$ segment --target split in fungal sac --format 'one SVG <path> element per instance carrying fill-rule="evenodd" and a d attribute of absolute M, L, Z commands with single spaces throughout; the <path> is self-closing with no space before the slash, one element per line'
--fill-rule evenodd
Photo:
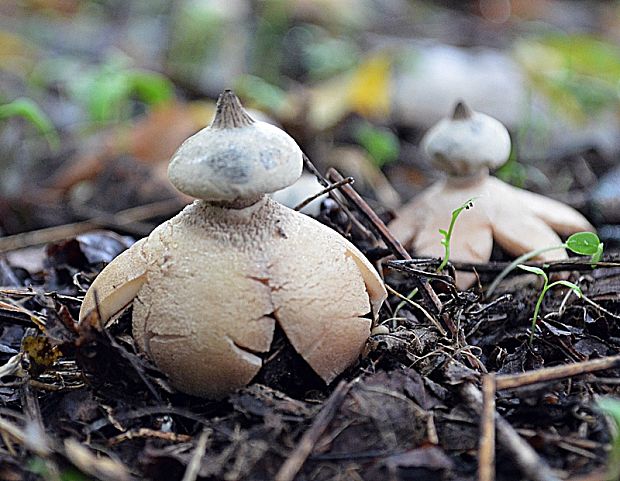
<path fill-rule="evenodd" d="M 511 255 L 519 256 L 528 252 L 562 244 L 560 235 L 567 236 L 576 232 L 595 230 L 586 218 L 574 209 L 558 201 L 510 185 L 490 175 L 489 170 L 505 163 L 510 153 L 510 138 L 506 129 L 500 122 L 484 114 L 472 111 L 462 103 L 458 103 L 451 118 L 442 120 L 425 135 L 421 145 L 436 168 L 444 173 L 444 177 L 397 211 L 396 218 L 387 226 L 404 246 L 419 255 L 438 257 L 445 254 L 439 229 L 446 229 L 450 223 L 452 212 L 474 197 L 474 208 L 463 211 L 457 219 L 451 241 L 451 261 L 483 263 L 490 259 L 494 241 Z M 561 260 L 568 257 L 564 249 L 543 252 L 537 259 L 541 261 Z M 455 283 L 462 289 L 470 287 L 476 280 L 475 274 L 459 272 Z"/>
<path fill-rule="evenodd" d="M 86 295 L 80 314 L 81 320 L 97 308 L 105 322 L 133 302 L 133 334 L 138 345 L 170 379 L 174 386 L 185 393 L 211 398 L 220 398 L 250 383 L 262 367 L 264 354 L 270 350 L 277 323 L 293 347 L 327 384 L 358 358 L 370 333 L 373 320 L 387 294 L 379 275 L 361 252 L 339 234 L 311 218 L 285 207 L 263 194 L 295 181 L 298 176 L 289 174 L 291 165 L 301 173 L 301 152 L 295 143 L 272 158 L 275 168 L 260 160 L 260 153 L 240 160 L 236 155 L 227 156 L 230 162 L 241 162 L 247 172 L 259 171 L 231 199 L 226 176 L 213 176 L 213 182 L 201 185 L 195 182 L 197 169 L 213 170 L 213 163 L 202 161 L 213 151 L 194 147 L 210 143 L 200 138 L 191 139 L 192 148 L 181 146 L 174 159 L 189 167 L 182 182 L 171 176 L 178 189 L 201 197 L 172 219 L 160 225 L 145 239 L 139 241 L 108 265 L 95 280 Z M 233 136 L 229 147 L 237 152 L 267 150 L 274 131 L 267 128 L 268 135 Z M 234 94 L 226 92 L 220 97 L 218 112 L 242 109 Z M 218 129 L 243 129 L 259 123 L 253 121 L 240 126 L 218 125 Z M 263 177 L 261 169 L 272 170 L 277 181 Z M 209 127 L 194 136 L 210 135 Z M 278 129 L 277 135 L 290 137 Z"/>

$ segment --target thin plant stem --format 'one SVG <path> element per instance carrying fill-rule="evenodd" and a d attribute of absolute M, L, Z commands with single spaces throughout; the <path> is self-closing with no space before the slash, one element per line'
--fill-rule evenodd
<path fill-rule="evenodd" d="M 387 284 L 384 284 L 388 292 L 394 295 L 403 301 L 407 303 L 421 311 L 424 315 L 438 330 L 442 335 L 442 336 L 446 336 L 446 332 L 438 321 L 426 310 L 419 304 L 412 300 L 404 296 Z"/>
<path fill-rule="evenodd" d="M 524 254 L 517 258 L 502 270 L 494 280 L 491 284 L 487 290 L 486 296 L 490 297 L 496 289 L 501 281 L 512 271 L 519 265 L 541 254 L 549 251 L 562 249 L 566 247 L 564 243 L 561 245 L 547 247 L 528 252 Z"/>
<path fill-rule="evenodd" d="M 529 345 L 531 346 L 533 342 L 536 327 L 539 313 L 542 303 L 545 294 L 547 290 L 547 279 L 545 279 L 545 285 L 536 303 L 532 321 L 531 330 L 529 340 Z"/>
<path fill-rule="evenodd" d="M 450 256 L 450 242 L 452 233 L 456 222 L 457 216 L 453 215 L 448 229 L 447 234 L 444 240 L 444 245 L 445 251 L 444 256 L 441 263 L 437 268 L 437 272 L 441 272 L 445 268 L 448 263 Z"/>
<path fill-rule="evenodd" d="M 499 284 L 506 276 L 510 272 L 520 264 L 545 252 L 562 249 L 566 249 L 574 253 L 581 255 L 590 255 L 593 269 L 601 259 L 603 252 L 604 246 L 596 234 L 588 231 L 574 233 L 561 245 L 547 247 L 531 251 L 524 254 L 516 259 L 511 263 L 496 277 L 487 290 L 487 297 L 491 296 Z"/>
<path fill-rule="evenodd" d="M 473 201 L 477 198 L 474 197 L 467 200 L 463 205 L 456 209 L 452 211 L 451 220 L 447 232 L 440 228 L 439 232 L 445 237 L 441 242 L 445 250 L 443 259 L 440 265 L 438 266 L 437 271 L 439 274 L 445 268 L 449 261 L 450 257 L 451 248 L 450 247 L 452 234 L 457 220 L 462 211 L 473 207 Z"/>
<path fill-rule="evenodd" d="M 401 309 L 405 306 L 407 302 L 406 300 L 402 300 L 397 306 L 394 311 L 394 316 L 397 316 Z M 415 287 L 406 297 L 407 300 L 411 300 L 417 293 L 419 288 Z"/>
<path fill-rule="evenodd" d="M 540 276 L 544 277 L 545 283 L 537 301 L 533 315 L 532 324 L 529 342 L 530 346 L 532 344 L 535 330 L 537 323 L 539 312 L 541 307 L 542 301 L 546 293 L 552 288 L 559 285 L 562 285 L 570 289 L 579 297 L 583 297 L 583 294 L 579 286 L 573 283 L 566 281 L 562 280 L 556 281 L 550 284 L 548 282 L 548 278 L 544 273 Z"/>

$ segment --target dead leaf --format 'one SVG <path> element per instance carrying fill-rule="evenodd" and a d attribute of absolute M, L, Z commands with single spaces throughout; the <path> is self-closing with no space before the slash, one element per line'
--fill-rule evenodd
<path fill-rule="evenodd" d="M 27 336 L 23 338 L 22 346 L 24 351 L 28 356 L 31 363 L 30 371 L 33 375 L 37 375 L 48 369 L 61 357 L 62 353 L 58 347 L 52 345 L 49 338 L 42 336 Z"/>
<path fill-rule="evenodd" d="M 355 71 L 349 85 L 348 101 L 352 111 L 366 117 L 377 117 L 384 118 L 389 114 L 390 106 L 390 79 L 391 59 L 386 53 L 381 53 L 370 56 Z"/>

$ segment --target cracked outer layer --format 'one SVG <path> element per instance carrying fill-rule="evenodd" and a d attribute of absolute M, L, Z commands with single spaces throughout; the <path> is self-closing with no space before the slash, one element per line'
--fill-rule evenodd
<path fill-rule="evenodd" d="M 363 316 L 378 309 L 387 295 L 377 273 L 357 249 L 334 231 L 265 197 L 246 209 L 226 209 L 201 201 L 194 202 L 174 218 L 156 228 L 145 241 L 135 245 L 107 267 L 93 283 L 80 313 L 80 320 L 94 307 L 93 289 L 105 295 L 98 295 L 101 304 L 115 290 L 126 290 L 128 295 L 119 297 L 125 304 L 106 304 L 102 310 L 109 317 L 126 305 L 125 297 L 134 294 L 133 330 L 136 341 L 179 390 L 195 395 L 216 398 L 248 384 L 260 369 L 263 360 L 256 354 L 269 351 L 277 321 L 292 345 L 316 372 L 328 383 L 357 358 L 369 334 L 371 321 Z M 135 279 L 143 280 L 139 290 L 135 289 Z"/>

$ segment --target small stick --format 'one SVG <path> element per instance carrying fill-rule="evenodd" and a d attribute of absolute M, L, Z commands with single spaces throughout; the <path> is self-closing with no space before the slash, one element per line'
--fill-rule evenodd
<path fill-rule="evenodd" d="M 482 382 L 482 389 L 483 401 L 481 421 L 481 432 L 478 456 L 479 463 L 478 476 L 479 481 L 495 481 L 495 396 L 496 392 L 495 387 L 495 374 L 488 374 L 483 377 Z"/>
<path fill-rule="evenodd" d="M 349 391 L 353 383 L 349 382 L 341 381 L 336 388 L 325 402 L 321 410 L 314 420 L 310 428 L 305 432 L 297 445 L 290 455 L 280 468 L 274 479 L 277 481 L 293 481 L 296 476 L 311 453 L 319 439 L 333 418 Z"/>
<path fill-rule="evenodd" d="M 527 438 L 533 438 L 538 437 L 547 443 L 563 443 L 572 445 L 584 450 L 592 450 L 603 449 L 605 443 L 598 442 L 564 435 L 555 435 L 538 431 L 533 429 L 523 429 L 517 429 L 517 431 L 520 435 Z"/>
<path fill-rule="evenodd" d="M 125 441 L 140 438 L 150 438 L 159 439 L 171 442 L 180 443 L 185 443 L 191 441 L 191 436 L 172 432 L 161 431 L 148 428 L 138 428 L 140 429 L 130 430 L 108 439 L 107 443 L 110 447 L 121 443 Z"/>
<path fill-rule="evenodd" d="M 596 309 L 604 313 L 617 320 L 620 320 L 620 316 L 611 312 L 592 300 L 592 299 L 584 295 L 581 296 L 582 300 L 591 305 Z"/>
<path fill-rule="evenodd" d="M 0 432 L 3 436 L 7 436 L 8 439 L 12 438 L 12 439 L 21 444 L 24 444 L 26 439 L 26 435 L 20 427 L 4 418 L 5 417 L 0 416 Z"/>
<path fill-rule="evenodd" d="M 52 242 L 57 242 L 104 226 L 122 229 L 126 229 L 133 223 L 161 215 L 169 214 L 178 210 L 181 206 L 177 198 L 153 203 L 120 211 L 114 214 L 101 217 L 95 217 L 85 221 L 30 231 L 0 238 L 0 253 L 6 252 L 22 248 L 40 245 Z"/>
<path fill-rule="evenodd" d="M 130 224 L 124 224 L 122 220 L 117 218 L 116 214 L 94 208 L 81 206 L 71 207 L 71 213 L 77 218 L 91 223 L 91 219 L 96 219 L 98 227 L 103 228 L 115 229 L 120 229 L 132 235 L 139 236 L 144 236 L 149 234 L 152 230 L 153 226 L 147 223 L 139 220 L 131 222 Z"/>
<path fill-rule="evenodd" d="M 558 272 L 570 270 L 585 271 L 592 271 L 592 262 L 586 259 L 569 259 L 569 260 L 538 262 L 524 262 L 523 265 L 534 267 L 543 268 L 548 272 Z M 454 261 L 449 261 L 456 270 L 474 272 L 489 274 L 498 273 L 504 270 L 512 262 L 500 262 L 496 261 L 484 263 L 470 263 Z M 399 260 L 390 261 L 394 266 L 399 265 L 403 266 L 430 265 L 439 265 L 440 260 L 433 258 L 423 258 L 425 259 Z M 602 261 L 596 264 L 596 268 L 613 268 L 620 267 L 620 262 Z M 515 274 L 525 275 L 521 270 L 514 270 Z"/>
<path fill-rule="evenodd" d="M 317 193 L 309 197 L 294 207 L 294 211 L 298 211 L 302 209 L 307 205 L 316 199 L 325 194 L 344 185 L 349 184 L 354 184 L 354 177 L 347 177 L 341 181 L 331 184 L 323 189 Z"/>
<path fill-rule="evenodd" d="M 518 374 L 508 375 L 501 375 L 496 377 L 496 390 L 512 389 L 538 383 L 552 381 L 589 373 L 620 367 L 620 354 L 592 360 L 534 370 Z"/>
<path fill-rule="evenodd" d="M 37 439 L 27 435 L 24 429 L 13 423 L 4 417 L 0 416 L 0 434 L 5 442 L 11 439 L 17 443 L 22 445 L 35 454 L 42 457 L 48 457 L 52 452 L 49 439 L 45 436 L 45 431 L 41 431 L 42 437 Z M 7 448 L 12 450 L 12 447 Z"/>
<path fill-rule="evenodd" d="M 26 374 L 23 379 L 23 382 L 21 386 L 21 400 L 24 413 L 28 420 L 28 422 L 36 425 L 40 433 L 45 433 L 45 428 L 41 413 L 38 397 L 33 392 L 30 374 Z"/>
<path fill-rule="evenodd" d="M 427 271 L 417 268 L 411 267 L 411 264 L 406 264 L 401 261 L 388 261 L 387 265 L 393 269 L 414 274 L 418 276 L 425 277 L 442 281 L 449 284 L 453 282 L 453 278 L 448 275 L 436 272 Z"/>
<path fill-rule="evenodd" d="M 356 206 L 362 214 L 372 225 L 386 244 L 389 249 L 393 252 L 395 256 L 401 259 L 411 259 L 411 257 L 401 244 L 392 234 L 378 216 L 350 185 L 344 185 L 340 190 L 346 198 Z M 327 178 L 334 182 L 342 181 L 343 177 L 336 169 L 330 168 L 327 172 Z"/>
<path fill-rule="evenodd" d="M 340 198 L 332 193 L 332 198 L 340 207 L 345 213 L 351 222 L 367 237 L 371 237 L 371 233 L 369 231 L 350 211 Z M 302 152 L 302 156 L 305 167 L 317 178 L 318 182 L 326 188 L 329 188 L 331 184 L 318 170 L 310 160 L 305 153 Z"/>
<path fill-rule="evenodd" d="M 186 468 L 182 481 L 195 481 L 197 478 L 200 470 L 202 458 L 204 457 L 206 451 L 207 443 L 210 433 L 210 429 L 204 429 L 200 436 L 193 454 L 192 455 L 191 459 Z"/>
<path fill-rule="evenodd" d="M 549 466 L 526 441 L 522 439 L 510 424 L 495 412 L 495 420 L 497 432 L 497 440 L 512 456 L 524 475 L 522 479 L 528 479 L 534 481 L 560 481 L 558 477 L 554 475 Z M 460 391 L 462 396 L 470 408 L 480 416 L 483 411 L 483 396 L 479 389 L 470 383 L 465 383 L 461 386 Z"/>
<path fill-rule="evenodd" d="M 329 187 L 330 184 L 327 180 L 319 171 L 310 160 L 306 154 L 302 152 L 302 157 L 305 167 L 317 178 L 318 182 L 326 188 Z"/>
<path fill-rule="evenodd" d="M 371 224 L 388 247 L 396 257 L 402 260 L 412 260 L 409 254 L 400 243 L 392 234 L 377 215 L 350 185 L 344 185 L 339 190 L 344 196 L 358 208 L 360 212 Z M 433 289 L 427 281 L 413 276 L 414 281 L 422 294 L 425 296 L 437 313 L 441 313 L 443 306 L 441 301 Z M 342 176 L 337 170 L 330 168 L 327 174 L 328 179 L 335 182 L 342 180 Z M 447 317 L 443 316 L 444 322 L 446 322 L 449 329 L 454 334 L 456 329 Z"/>

